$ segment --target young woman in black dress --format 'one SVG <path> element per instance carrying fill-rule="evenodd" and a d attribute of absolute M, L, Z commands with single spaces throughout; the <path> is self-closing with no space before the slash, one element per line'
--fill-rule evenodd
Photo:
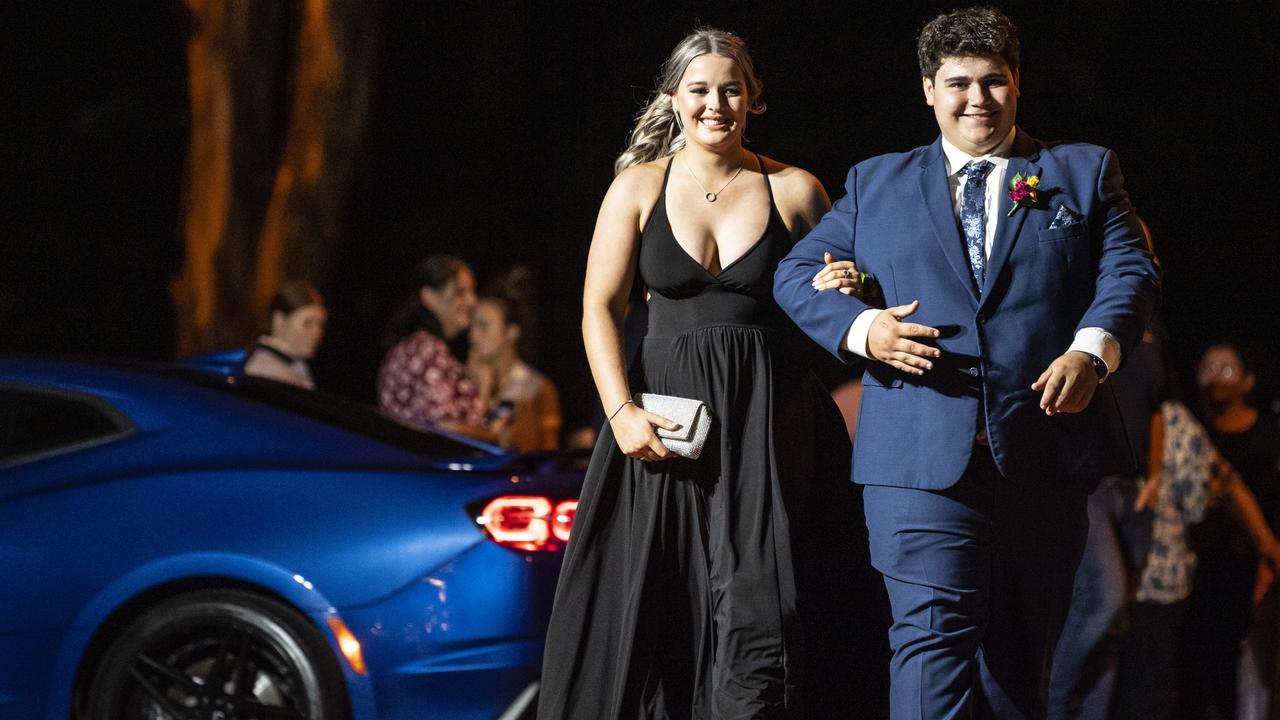
<path fill-rule="evenodd" d="M 538 717 L 551 719 L 796 717 L 802 693 L 796 692 L 803 662 L 797 603 L 806 603 L 807 572 L 809 541 L 791 523 L 823 488 L 849 489 L 847 437 L 840 416 L 806 367 L 807 343 L 772 300 L 772 277 L 777 262 L 830 206 L 822 185 L 810 174 L 743 149 L 743 133 L 749 114 L 762 112 L 761 87 L 742 39 L 732 34 L 706 28 L 684 38 L 665 63 L 658 90 L 639 120 L 600 209 L 589 255 L 584 292 L 583 334 L 590 366 L 607 419 L 592 457 L 563 566 L 548 635 Z M 655 427 L 674 428 L 674 423 L 631 402 L 638 391 L 693 398 L 706 402 L 713 418 L 711 436 L 697 461 L 672 456 L 655 435 Z M 624 367 L 620 328 L 632 284 L 639 281 L 647 292 L 648 332 L 630 370 Z M 831 590 L 812 600 L 848 606 L 857 600 Z M 856 287 L 856 274 L 827 286 Z"/>

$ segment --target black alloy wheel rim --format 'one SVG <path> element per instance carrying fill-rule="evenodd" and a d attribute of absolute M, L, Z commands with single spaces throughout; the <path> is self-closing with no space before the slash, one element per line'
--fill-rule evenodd
<path fill-rule="evenodd" d="M 124 694 L 124 717 L 151 720 L 305 720 L 309 719 L 307 690 L 297 669 L 275 639 L 258 628 L 232 618 L 219 618 L 156 637 L 134 656 L 129 673 L 130 688 Z"/>

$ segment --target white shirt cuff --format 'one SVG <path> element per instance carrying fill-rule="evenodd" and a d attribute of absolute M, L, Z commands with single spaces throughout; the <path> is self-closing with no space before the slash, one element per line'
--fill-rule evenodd
<path fill-rule="evenodd" d="M 867 351 L 867 340 L 870 328 L 874 319 L 881 311 L 873 308 L 865 310 L 857 316 L 850 327 L 845 340 L 845 349 L 861 357 L 869 358 Z"/>
<path fill-rule="evenodd" d="M 1121 357 L 1121 350 L 1118 342 L 1112 335 L 1101 328 L 1093 327 L 1087 327 L 1079 329 L 1068 351 L 1081 351 L 1093 355 L 1102 359 L 1108 370 L 1108 375 L 1116 370 L 1120 363 Z"/>

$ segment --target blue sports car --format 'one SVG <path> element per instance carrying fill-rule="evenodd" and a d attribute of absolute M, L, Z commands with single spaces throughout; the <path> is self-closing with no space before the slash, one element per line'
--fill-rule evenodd
<path fill-rule="evenodd" d="M 545 631 L 563 547 L 572 523 L 582 474 L 554 458 L 513 456 L 465 439 L 411 429 L 352 402 L 280 384 L 192 366 L 93 363 L 9 358 L 0 362 L 0 718 L 57 720 L 416 719 L 519 718 L 533 715 Z"/>

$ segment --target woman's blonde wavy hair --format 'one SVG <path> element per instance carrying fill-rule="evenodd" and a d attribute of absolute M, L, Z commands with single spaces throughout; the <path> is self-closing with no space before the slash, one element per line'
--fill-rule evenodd
<path fill-rule="evenodd" d="M 754 114 L 764 113 L 766 106 L 762 99 L 763 86 L 756 74 L 745 42 L 737 34 L 712 28 L 700 28 L 686 36 L 674 49 L 664 64 L 653 96 L 639 116 L 629 139 L 629 146 L 615 161 L 615 175 L 627 168 L 672 154 L 684 146 L 684 138 L 673 103 L 673 96 L 686 69 L 693 59 L 704 54 L 715 54 L 733 60 L 742 71 L 746 81 L 750 112 Z"/>

